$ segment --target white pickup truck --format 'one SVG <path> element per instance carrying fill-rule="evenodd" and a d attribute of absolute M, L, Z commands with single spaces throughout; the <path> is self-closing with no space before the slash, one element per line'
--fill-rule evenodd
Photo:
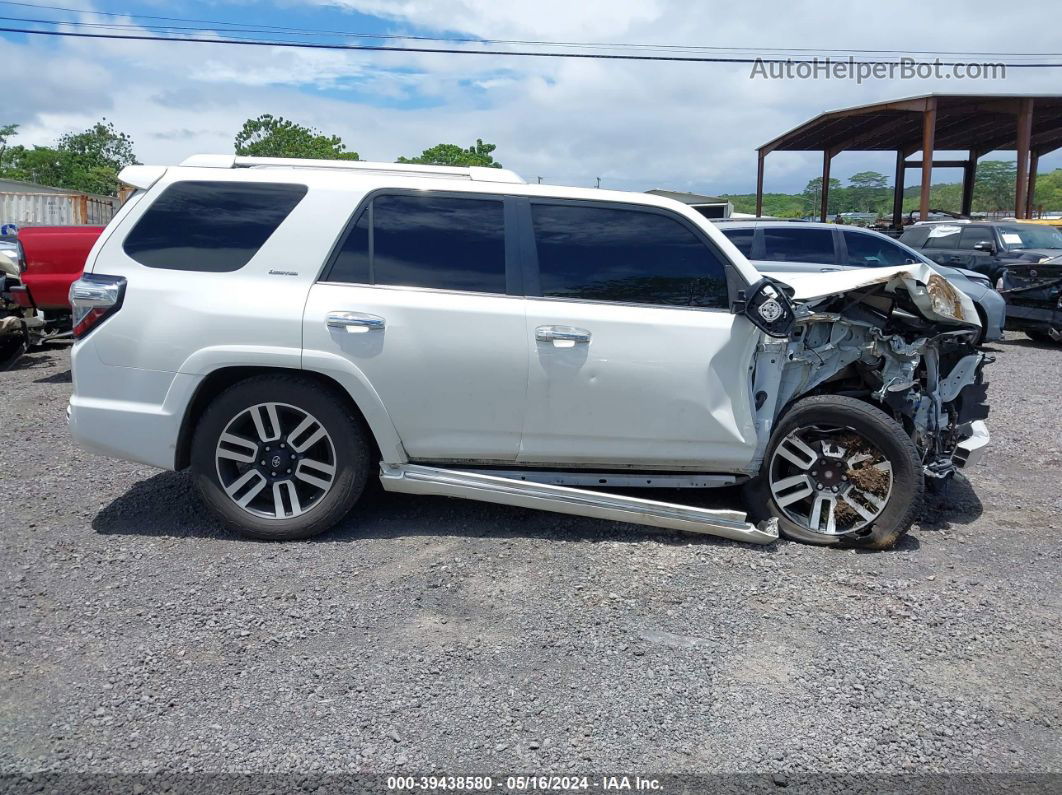
<path fill-rule="evenodd" d="M 765 279 L 710 222 L 683 205 L 654 195 L 527 184 L 511 171 L 492 169 L 201 155 L 176 166 L 131 166 L 121 176 L 136 191 L 100 237 L 71 293 L 75 333 L 70 428 L 89 450 L 169 469 L 190 468 L 207 504 L 247 534 L 264 539 L 304 538 L 327 530 L 351 511 L 371 475 L 391 491 L 454 496 L 641 523 L 764 543 L 783 535 L 810 543 L 888 547 L 912 524 L 926 483 L 974 462 L 988 440 L 978 316 L 968 298 L 925 265 Z M 631 496 L 626 487 L 705 488 L 743 484 L 748 514 Z"/>

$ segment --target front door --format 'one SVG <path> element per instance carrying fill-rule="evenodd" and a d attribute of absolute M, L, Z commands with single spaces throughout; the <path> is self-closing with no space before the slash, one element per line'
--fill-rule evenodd
<path fill-rule="evenodd" d="M 324 276 L 310 291 L 304 315 L 304 364 L 324 371 L 329 357 L 341 356 L 378 397 L 393 423 L 407 455 L 413 460 L 515 461 L 522 427 L 527 381 L 524 298 L 512 294 L 513 257 L 506 255 L 504 199 L 419 191 L 415 193 L 377 194 L 353 222 Z"/>
<path fill-rule="evenodd" d="M 530 352 L 527 411 L 518 460 L 523 463 L 611 467 L 696 468 L 702 471 L 733 471 L 746 467 L 755 444 L 748 373 L 760 334 L 743 316 L 730 314 L 724 259 L 702 232 L 680 216 L 654 209 L 601 203 L 531 200 L 530 211 L 534 242 L 525 333 Z"/>

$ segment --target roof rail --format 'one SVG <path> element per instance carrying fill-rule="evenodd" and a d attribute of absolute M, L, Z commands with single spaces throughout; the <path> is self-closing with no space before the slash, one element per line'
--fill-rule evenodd
<path fill-rule="evenodd" d="M 487 167 L 459 167 L 347 160 L 336 160 L 260 157 L 202 154 L 188 157 L 179 165 L 189 167 L 230 169 L 235 168 L 304 168 L 354 171 L 372 174 L 398 174 L 412 176 L 471 180 L 476 181 L 525 184 L 525 180 L 511 170 Z"/>

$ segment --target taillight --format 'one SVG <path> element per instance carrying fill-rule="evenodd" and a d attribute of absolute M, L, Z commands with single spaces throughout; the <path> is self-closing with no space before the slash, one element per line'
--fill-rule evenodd
<path fill-rule="evenodd" d="M 113 314 L 121 307 L 126 285 L 126 278 L 99 274 L 85 274 L 71 285 L 69 295 L 72 310 L 73 332 L 75 338 L 82 338 L 109 316 Z"/>

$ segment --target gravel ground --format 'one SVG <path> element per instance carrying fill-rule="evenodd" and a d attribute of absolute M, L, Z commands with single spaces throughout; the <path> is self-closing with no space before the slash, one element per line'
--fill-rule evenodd
<path fill-rule="evenodd" d="M 783 542 L 767 547 L 650 531 L 640 527 L 445 499 L 378 494 L 335 531 L 314 541 L 281 545 L 239 540 L 205 512 L 186 476 L 98 458 L 73 448 L 64 423 L 70 386 L 68 353 L 59 347 L 26 357 L 18 370 L 0 374 L 0 578 L 0 773 L 96 771 L 495 772 L 928 771 L 1062 771 L 1062 671 L 1059 654 L 1062 427 L 1062 352 L 1009 333 L 990 369 L 993 443 L 985 463 L 927 507 L 921 522 L 891 553 L 836 551 Z"/>

